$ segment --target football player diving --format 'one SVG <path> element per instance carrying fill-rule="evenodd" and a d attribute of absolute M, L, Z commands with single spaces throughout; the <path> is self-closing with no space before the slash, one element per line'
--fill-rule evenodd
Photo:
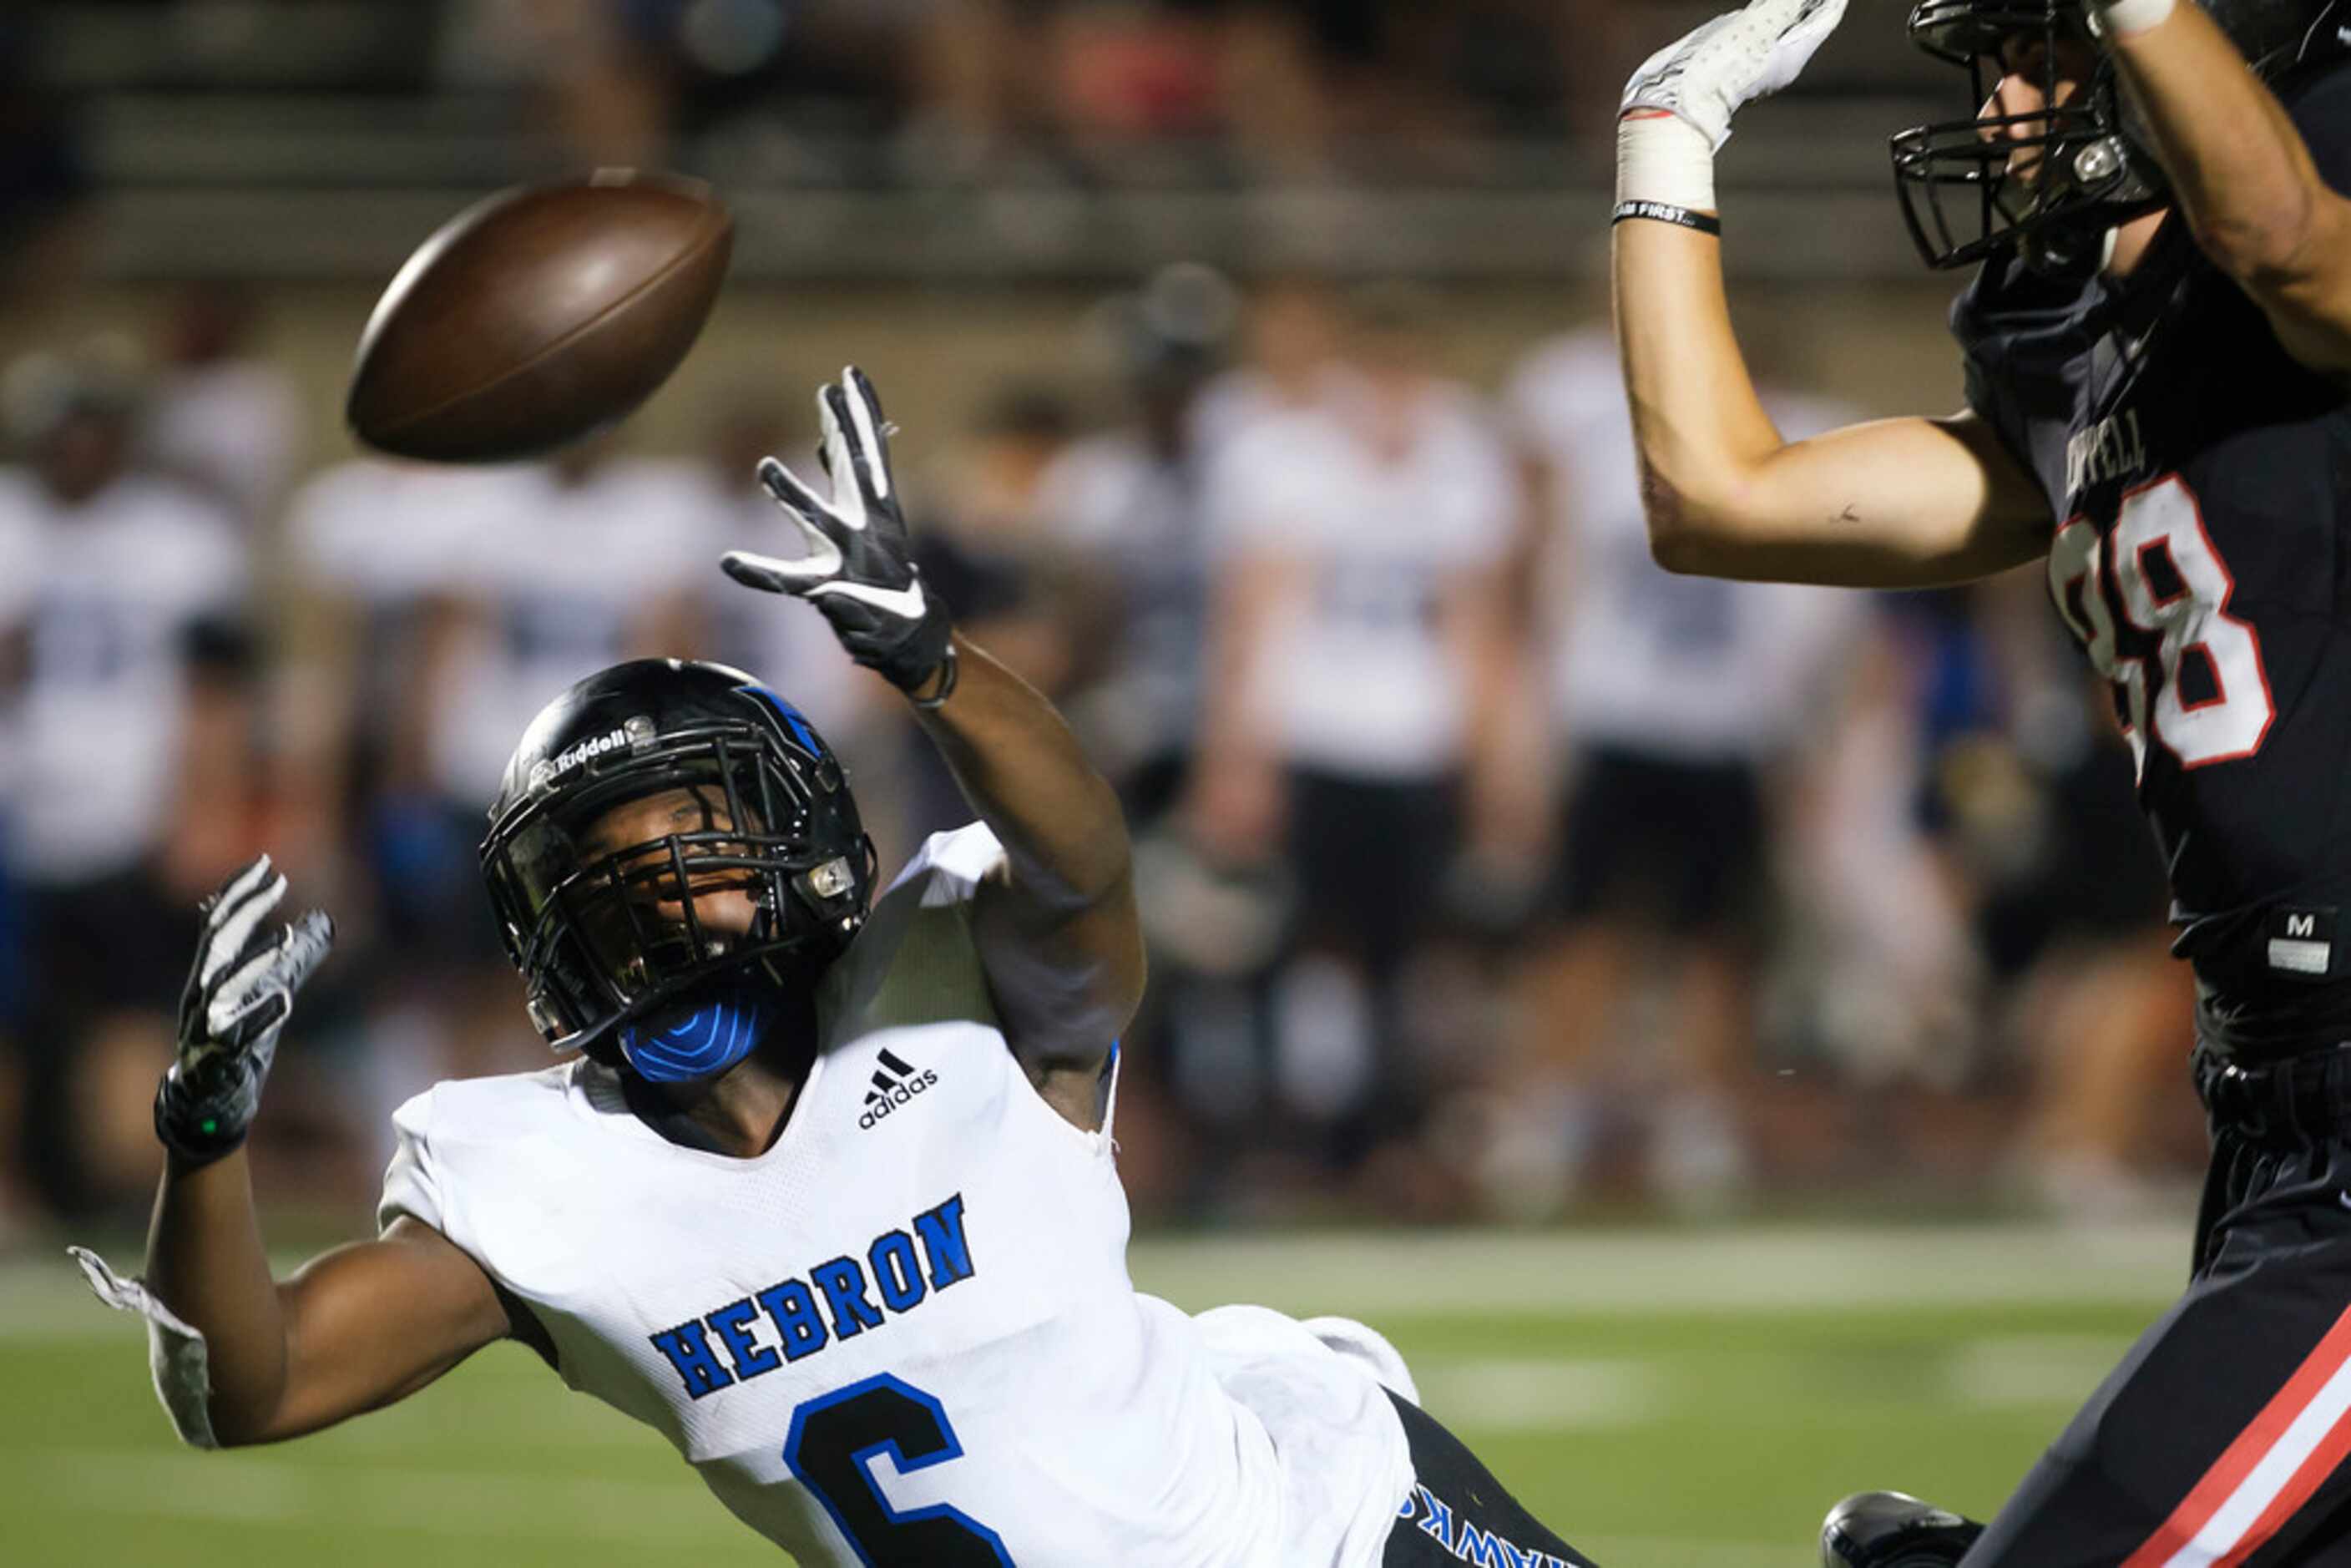
<path fill-rule="evenodd" d="M 1452 1563 L 1584 1563 L 1423 1412 L 1395 1351 L 1363 1325 L 1236 1306 L 1193 1317 L 1133 1289 L 1124 1262 L 1129 1218 L 1111 1145 L 1120 1036 L 1144 982 L 1127 839 L 1113 796 L 1044 698 L 966 641 L 912 563 L 873 390 L 853 369 L 820 394 L 829 499 L 770 458 L 759 476 L 802 538 L 799 555 L 727 554 L 737 581 L 814 603 L 854 657 L 893 683 L 951 767 L 980 821 L 931 840 L 876 899 L 873 854 L 837 760 L 796 709 L 746 674 L 710 664 L 644 660 L 596 673 L 555 699 L 526 731 L 493 808 L 481 865 L 535 1025 L 567 1061 L 538 1073 L 444 1082 L 402 1107 L 376 1238 L 329 1252 L 283 1281 L 269 1272 L 242 1147 L 294 995 L 331 939 L 322 914 L 271 925 L 287 883 L 263 859 L 212 898 L 154 1121 L 169 1155 L 140 1281 L 78 1254 L 102 1297 L 147 1319 L 156 1386 L 183 1438 L 206 1448 L 291 1438 L 410 1396 L 493 1340 L 524 1341 L 569 1385 L 660 1430 L 737 1516 L 807 1565 L 1309 1568 Z"/>
<path fill-rule="evenodd" d="M 1971 115 L 1894 138 L 1895 173 L 1908 226 L 1931 266 L 1977 267 L 1951 314 L 1966 371 L 1967 407 L 1949 417 L 1886 419 L 1789 444 L 1759 406 L 1727 313 L 1712 162 L 1740 105 L 1788 84 L 1841 17 L 1843 0 L 1756 0 L 1656 54 L 1633 77 L 1622 106 L 1614 248 L 1618 329 L 1655 554 L 1675 570 L 1889 589 L 1961 581 L 2043 558 L 2057 612 L 2113 688 L 2199 989 L 2193 1073 L 2211 1126 L 2211 1159 L 2186 1294 L 2137 1344 L 1986 1529 L 1878 1493 L 1833 1514 L 1823 1544 L 1831 1563 L 1965 1563 L 2035 1568 L 2346 1561 L 2351 1536 L 2351 843 L 2343 779 L 2351 750 L 2351 31 L 2328 0 L 1919 0 L 1907 23 L 1917 45 L 1972 76 Z"/>

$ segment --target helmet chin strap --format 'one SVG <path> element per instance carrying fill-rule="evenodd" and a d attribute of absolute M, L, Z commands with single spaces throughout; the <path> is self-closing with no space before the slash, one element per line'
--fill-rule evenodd
<path fill-rule="evenodd" d="M 649 1082 L 675 1083 L 708 1077 L 734 1066 L 748 1055 L 780 1016 L 781 1006 L 771 986 L 751 977 L 740 977 L 696 990 L 615 1031 L 619 1049 L 632 1071 Z"/>

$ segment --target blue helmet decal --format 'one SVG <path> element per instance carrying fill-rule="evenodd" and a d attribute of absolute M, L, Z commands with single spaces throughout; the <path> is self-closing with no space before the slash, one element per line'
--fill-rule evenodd
<path fill-rule="evenodd" d="M 762 698 L 775 708 L 793 738 L 810 753 L 820 757 L 827 755 L 829 749 L 797 707 L 770 688 L 757 685 L 747 685 L 739 689 Z"/>

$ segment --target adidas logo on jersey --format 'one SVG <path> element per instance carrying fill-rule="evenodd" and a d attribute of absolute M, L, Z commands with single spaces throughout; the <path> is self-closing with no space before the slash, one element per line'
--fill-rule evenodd
<path fill-rule="evenodd" d="M 925 1068 L 918 1070 L 885 1048 L 879 1051 L 877 1068 L 872 1077 L 871 1085 L 864 1098 L 865 1108 L 857 1124 L 862 1130 L 870 1128 L 939 1081 L 935 1070 Z"/>

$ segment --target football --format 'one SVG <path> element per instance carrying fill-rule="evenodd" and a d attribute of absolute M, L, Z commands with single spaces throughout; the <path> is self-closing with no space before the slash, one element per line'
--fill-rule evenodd
<path fill-rule="evenodd" d="M 440 227 L 400 268 L 375 308 L 361 335 L 346 409 L 349 426 L 364 444 L 394 455 L 446 462 L 493 463 L 538 455 L 621 418 L 657 389 L 686 354 L 713 306 L 731 252 L 733 219 L 705 188 L 688 180 L 608 170 L 581 181 L 511 190 L 487 198 Z"/>

